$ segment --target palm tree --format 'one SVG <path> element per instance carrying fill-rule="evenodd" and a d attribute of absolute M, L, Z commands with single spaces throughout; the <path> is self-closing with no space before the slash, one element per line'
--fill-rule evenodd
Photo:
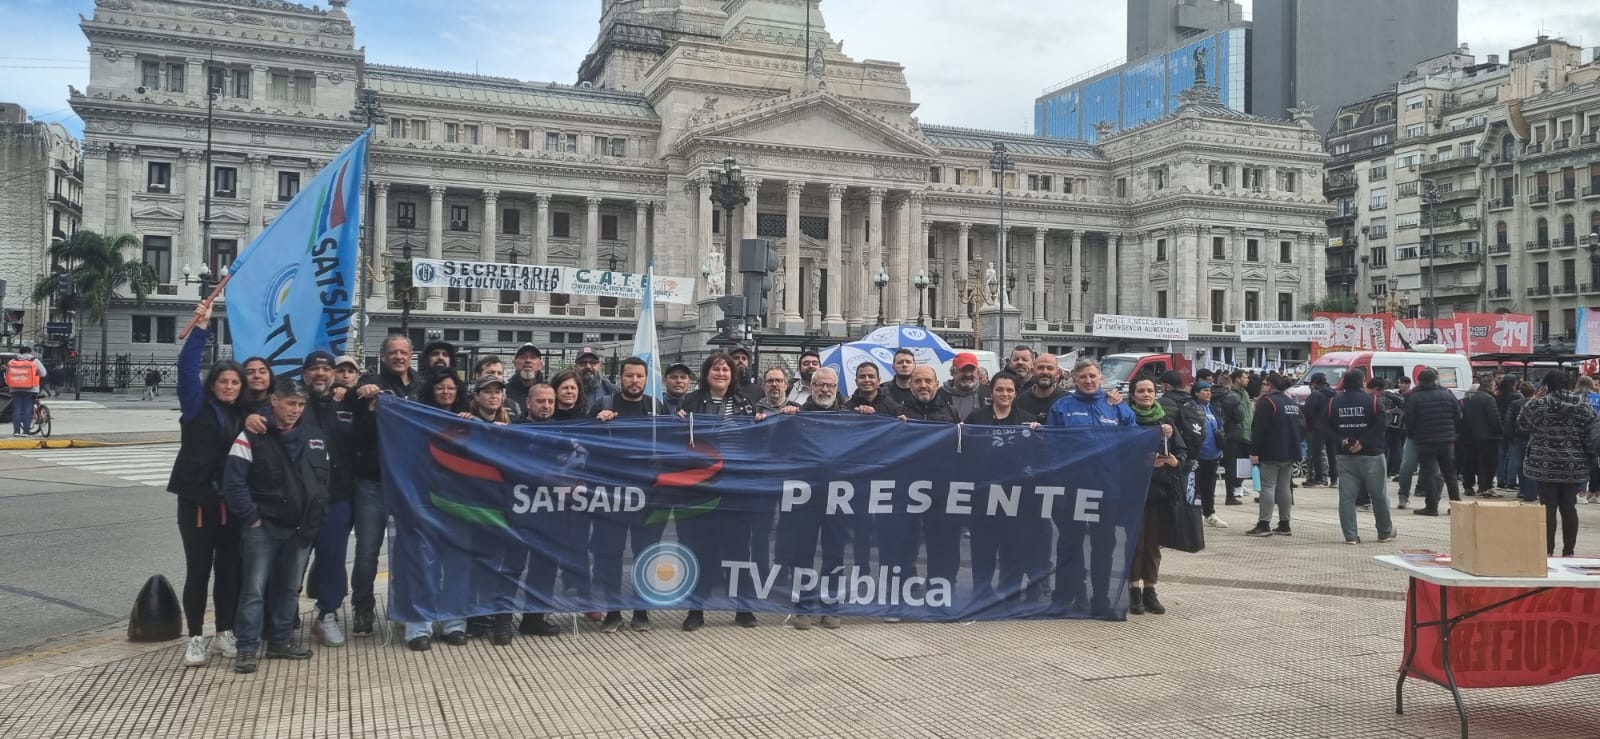
<path fill-rule="evenodd" d="M 68 238 L 55 240 L 48 249 L 52 263 L 63 267 L 45 277 L 35 286 L 31 298 L 36 303 L 44 303 L 62 291 L 75 295 L 75 303 L 79 312 L 87 312 L 89 322 L 100 325 L 100 361 L 103 368 L 108 352 L 108 336 L 106 313 L 117 292 L 125 287 L 131 290 L 138 304 L 142 304 L 146 296 L 156 290 L 157 278 L 153 268 L 146 262 L 126 259 L 124 248 L 140 246 L 139 238 L 129 233 L 114 237 L 87 230 L 79 230 Z"/>

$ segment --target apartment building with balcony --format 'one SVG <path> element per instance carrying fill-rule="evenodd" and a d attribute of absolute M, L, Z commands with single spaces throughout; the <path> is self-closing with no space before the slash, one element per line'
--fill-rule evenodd
<path fill-rule="evenodd" d="M 23 335 L 6 337 L 6 343 L 38 345 L 46 341 L 44 327 L 51 305 L 34 303 L 31 299 L 32 288 L 46 275 L 50 265 L 48 250 L 53 240 L 66 238 L 77 231 L 82 217 L 83 171 L 79 143 L 62 125 L 33 120 L 21 106 L 0 102 L 0 280 L 4 280 L 4 308 L 25 310 Z"/>
<path fill-rule="evenodd" d="M 1392 184 L 1397 125 L 1395 92 L 1393 87 L 1376 95 L 1341 107 L 1336 113 L 1326 143 L 1330 158 L 1323 192 L 1335 210 L 1328 222 L 1326 294 L 1353 300 L 1359 312 L 1387 310 L 1389 265 L 1394 257 L 1387 200 Z"/>
<path fill-rule="evenodd" d="M 1347 282 L 1357 286 L 1358 309 L 1426 317 L 1430 292 L 1441 317 L 1456 311 L 1505 311 L 1533 314 L 1542 343 L 1558 343 L 1576 330 L 1576 305 L 1600 292 L 1600 269 L 1588 261 L 1588 235 L 1600 230 L 1600 69 L 1579 46 L 1542 36 L 1534 43 L 1511 51 L 1504 64 L 1496 54 L 1479 63 L 1466 47 L 1420 64 L 1393 87 L 1395 145 L 1386 164 L 1386 185 L 1369 176 L 1379 157 L 1371 147 L 1379 97 L 1341 107 L 1328 141 L 1331 159 L 1327 182 L 1330 201 L 1342 216 L 1329 220 L 1329 270 L 1325 276 L 1333 295 Z M 1356 174 L 1362 140 L 1369 146 L 1368 177 Z M 1347 248 L 1350 235 L 1361 240 L 1360 251 Z"/>

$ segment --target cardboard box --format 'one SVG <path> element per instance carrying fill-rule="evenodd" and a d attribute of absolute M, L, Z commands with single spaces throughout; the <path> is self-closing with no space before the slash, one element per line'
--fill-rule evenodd
<path fill-rule="evenodd" d="M 1451 564 L 1453 568 L 1476 576 L 1497 577 L 1545 577 L 1547 573 L 1547 558 L 1544 539 L 1544 506 L 1508 501 L 1469 500 L 1450 504 L 1451 532 Z"/>

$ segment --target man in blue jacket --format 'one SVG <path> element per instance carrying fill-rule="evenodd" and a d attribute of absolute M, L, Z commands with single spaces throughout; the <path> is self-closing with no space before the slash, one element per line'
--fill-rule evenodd
<path fill-rule="evenodd" d="M 1336 396 L 1322 372 L 1311 374 L 1308 381 L 1310 389 L 1303 411 L 1309 445 L 1308 472 L 1307 486 L 1338 485 L 1338 471 L 1336 465 L 1338 450 L 1337 438 L 1328 413 L 1329 402 Z"/>
<path fill-rule="evenodd" d="M 1111 605 L 1111 558 L 1116 549 L 1116 527 L 1105 524 L 1094 526 L 1075 520 L 1059 508 L 1054 518 L 1058 533 L 1056 548 L 1056 587 L 1053 597 L 1055 604 L 1074 616 L 1086 611 L 1095 618 L 1108 619 L 1118 618 Z M 1097 362 L 1081 359 L 1073 368 L 1074 391 L 1058 400 L 1049 412 L 1046 425 L 1053 427 L 1076 427 L 1133 426 L 1137 423 L 1132 409 L 1121 401 L 1121 394 L 1102 390 L 1102 374 Z M 1130 543 L 1138 537 L 1138 531 L 1126 531 Z M 1089 546 L 1087 562 L 1083 553 L 1086 540 Z"/>
<path fill-rule="evenodd" d="M 310 648 L 292 642 L 298 586 L 304 574 L 312 543 L 326 516 L 330 463 L 326 438 L 316 424 L 301 422 L 308 400 L 307 390 L 288 378 L 280 378 L 274 383 L 267 412 L 267 433 L 241 432 L 234 442 L 224 472 L 223 493 L 230 513 L 236 517 L 241 527 L 241 596 L 235 631 L 237 650 L 234 668 L 238 673 L 254 673 L 257 665 L 257 651 L 264 636 L 267 657 L 304 660 L 312 655 Z"/>
<path fill-rule="evenodd" d="M 1392 524 L 1386 491 L 1386 467 L 1384 455 L 1387 447 L 1385 414 L 1376 395 L 1363 390 L 1364 372 L 1351 370 L 1345 373 L 1341 381 L 1342 392 L 1332 400 L 1328 409 L 1329 417 L 1338 438 L 1337 464 L 1340 482 L 1338 508 L 1342 533 L 1347 544 L 1359 544 L 1356 505 L 1362 497 L 1370 497 L 1380 543 L 1392 540 L 1397 536 Z M 1377 390 L 1381 391 L 1383 380 L 1374 380 Z"/>

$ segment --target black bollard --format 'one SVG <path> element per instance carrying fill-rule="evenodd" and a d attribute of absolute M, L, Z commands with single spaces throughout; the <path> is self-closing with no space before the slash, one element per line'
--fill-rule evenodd
<path fill-rule="evenodd" d="M 128 640 L 136 642 L 156 642 L 176 639 L 182 635 L 182 612 L 178 597 L 170 584 L 163 575 L 157 574 L 148 579 L 138 594 L 130 615 L 128 630 Z"/>

